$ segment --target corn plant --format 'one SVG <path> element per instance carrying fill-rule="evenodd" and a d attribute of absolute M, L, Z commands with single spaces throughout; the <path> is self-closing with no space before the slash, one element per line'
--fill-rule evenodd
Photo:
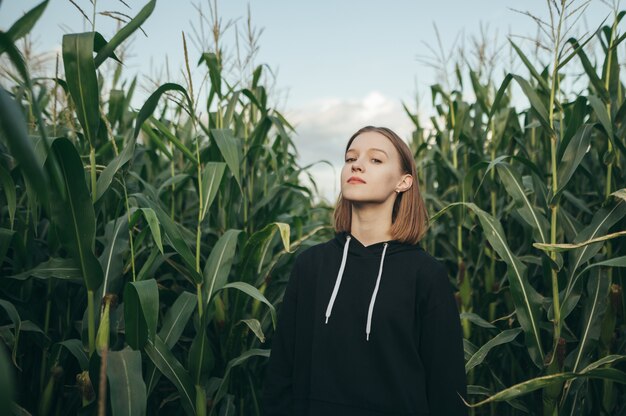
<path fill-rule="evenodd" d="M 61 69 L 54 77 L 32 79 L 16 41 L 28 34 L 49 5 L 45 0 L 0 34 L 0 52 L 14 67 L 11 85 L 0 87 L 0 288 L 3 325 L 0 329 L 7 351 L 0 354 L 2 370 L 2 406 L 13 400 L 14 411 L 23 414 L 189 414 L 259 414 L 260 377 L 270 348 L 264 347 L 265 334 L 272 332 L 291 256 L 295 249 L 329 235 L 329 209 L 310 205 L 314 191 L 301 185 L 298 176 L 307 170 L 297 165 L 291 125 L 272 105 L 259 65 L 245 82 L 230 85 L 218 48 L 191 57 L 183 33 L 187 85 L 167 81 L 156 87 L 138 110 L 131 106 L 138 80 L 124 80 L 119 62 L 124 43 L 150 16 L 157 1 L 150 0 L 108 40 L 95 30 L 95 7 L 92 31 L 63 35 Z M 205 73 L 210 85 L 208 95 L 195 94 L 191 74 L 192 58 Z M 116 66 L 112 75 L 104 69 L 106 63 Z"/>
<path fill-rule="evenodd" d="M 425 245 L 447 262 L 458 287 L 458 300 L 465 337 L 466 366 L 472 414 L 620 414 L 626 410 L 625 371 L 623 269 L 626 264 L 626 249 L 621 238 L 625 234 L 626 196 L 624 169 L 625 144 L 622 123 L 626 110 L 618 50 L 624 39 L 617 29 L 625 13 L 615 11 L 612 22 L 582 38 L 565 37 L 565 19 L 584 9 L 570 1 L 548 2 L 553 20 L 548 28 L 551 56 L 547 64 L 533 61 L 512 38 L 509 44 L 528 75 L 507 73 L 497 89 L 493 77 L 461 62 L 456 66 L 457 88 L 449 92 L 438 83 L 431 88 L 435 113 L 432 130 L 423 129 L 416 114 L 409 113 L 416 126 L 412 146 L 425 184 L 424 193 L 433 213 L 433 224 Z M 562 81 L 571 67 L 583 70 L 581 91 L 564 91 Z M 520 110 L 512 105 L 511 85 L 516 83 L 529 106 Z M 600 52 L 596 62 L 588 56 L 592 39 L 599 43 Z M 464 100 L 463 81 L 469 78 L 474 101 Z"/>

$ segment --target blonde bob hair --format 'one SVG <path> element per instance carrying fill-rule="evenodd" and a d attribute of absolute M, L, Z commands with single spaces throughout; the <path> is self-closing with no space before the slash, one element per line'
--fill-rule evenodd
<path fill-rule="evenodd" d="M 365 126 L 353 134 L 347 143 L 345 153 L 349 149 L 352 142 L 359 134 L 366 132 L 376 132 L 388 138 L 397 150 L 400 155 L 402 174 L 410 174 L 413 178 L 413 184 L 408 190 L 398 193 L 392 209 L 392 218 L 391 233 L 392 239 L 411 244 L 417 244 L 426 233 L 428 226 L 428 215 L 423 198 L 420 194 L 415 161 L 407 144 L 394 132 L 390 129 L 385 127 Z M 352 204 L 349 200 L 344 199 L 340 191 L 334 212 L 334 223 L 335 233 L 344 231 L 351 232 Z"/>

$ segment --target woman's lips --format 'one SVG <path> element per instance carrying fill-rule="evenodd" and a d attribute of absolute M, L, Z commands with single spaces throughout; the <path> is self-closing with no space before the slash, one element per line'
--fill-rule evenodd
<path fill-rule="evenodd" d="M 365 182 L 365 181 L 359 178 L 355 177 L 350 177 L 347 182 L 353 184 L 364 184 Z"/>

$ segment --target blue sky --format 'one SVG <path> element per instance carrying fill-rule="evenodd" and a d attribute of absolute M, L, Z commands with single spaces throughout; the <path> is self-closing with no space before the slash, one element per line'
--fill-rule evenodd
<path fill-rule="evenodd" d="M 404 102 L 414 109 L 417 96 L 425 115 L 429 115 L 429 85 L 440 81 L 436 72 L 417 56 L 433 56 L 427 44 L 438 51 L 434 25 L 438 28 L 445 51 L 455 45 L 465 45 L 468 53 L 472 50 L 472 39 L 479 36 L 481 29 L 486 32 L 490 45 L 505 45 L 508 33 L 534 37 L 538 29 L 532 19 L 509 9 L 518 8 L 548 20 L 546 1 L 478 0 L 420 1 L 326 0 L 306 1 L 268 0 L 219 0 L 218 13 L 224 23 L 236 21 L 224 34 L 225 47 L 233 56 L 235 48 L 235 24 L 243 33 L 248 5 L 251 11 L 253 26 L 262 30 L 256 64 L 267 63 L 276 74 L 275 95 L 278 106 L 298 128 L 296 140 L 303 165 L 325 158 L 332 166 L 318 163 L 312 170 L 325 197 L 333 201 L 338 192 L 337 183 L 344 145 L 353 131 L 366 124 L 387 125 L 406 138 L 410 136 L 411 126 L 400 105 Z M 134 36 L 125 64 L 125 76 L 140 74 L 140 79 L 160 77 L 160 81 L 183 82 L 180 73 L 183 56 L 181 31 L 185 31 L 190 48 L 191 62 L 196 62 L 200 52 L 193 42 L 200 21 L 197 5 L 208 15 L 209 0 L 159 0 L 152 15 L 143 27 L 148 37 L 141 34 Z M 77 9 L 67 0 L 52 0 L 33 33 L 32 39 L 35 50 L 41 52 L 59 50 L 63 33 L 84 31 L 90 29 Z M 31 0 L 4 0 L 0 6 L 0 29 L 5 30 L 24 12 L 40 2 Z M 612 11 L 601 0 L 592 0 L 578 26 L 578 34 L 596 26 Z M 97 0 L 96 11 L 120 11 L 134 17 L 147 0 L 125 0 L 130 10 L 118 0 Z M 97 15 L 95 28 L 109 39 L 115 32 L 115 22 L 109 17 Z M 89 0 L 75 0 L 91 18 L 93 7 Z M 518 63 L 505 69 L 526 74 Z M 171 71 L 168 78 L 163 70 L 167 60 Z M 54 62 L 54 53 L 48 53 L 48 62 Z M 149 82 L 143 92 L 145 98 L 149 93 Z M 519 38 L 515 41 L 524 46 L 525 41 Z"/>

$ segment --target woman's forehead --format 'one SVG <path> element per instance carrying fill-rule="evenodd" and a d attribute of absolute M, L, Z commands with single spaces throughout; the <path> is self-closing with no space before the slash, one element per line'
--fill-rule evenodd
<path fill-rule="evenodd" d="M 383 151 L 384 153 L 388 154 L 392 151 L 394 146 L 388 138 L 381 134 L 376 132 L 364 132 L 355 137 L 351 143 L 347 151 L 355 150 L 366 150 L 370 149 Z"/>

